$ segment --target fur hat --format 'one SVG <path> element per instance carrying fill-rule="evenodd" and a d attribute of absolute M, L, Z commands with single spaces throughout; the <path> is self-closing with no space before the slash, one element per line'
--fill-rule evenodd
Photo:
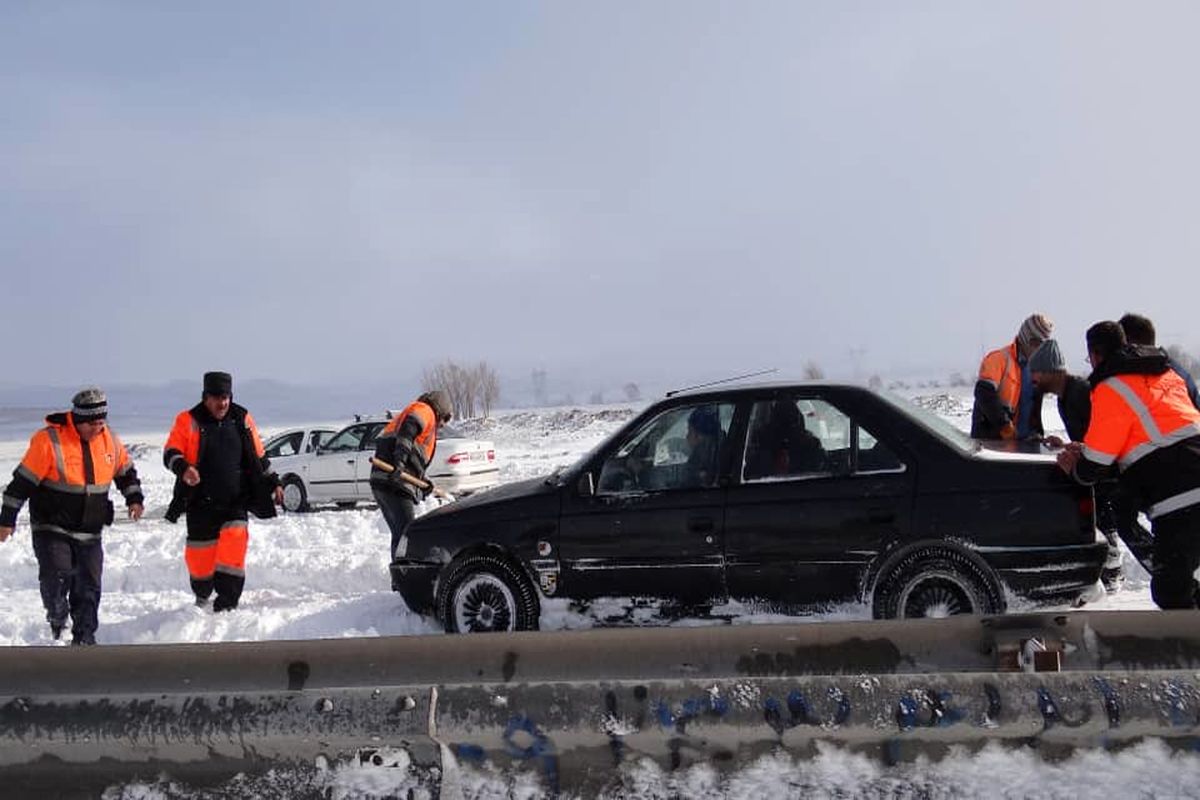
<path fill-rule="evenodd" d="M 203 377 L 203 394 L 207 395 L 222 396 L 232 396 L 232 377 L 230 373 L 213 371 L 215 372 L 206 372 Z"/>
<path fill-rule="evenodd" d="M 107 401 L 105 393 L 98 387 L 93 386 L 82 389 L 72 397 L 72 415 L 75 422 L 92 422 L 105 419 L 107 415 Z"/>
<path fill-rule="evenodd" d="M 1016 339 L 1020 348 L 1027 351 L 1048 339 L 1053 331 L 1053 323 L 1046 315 L 1039 313 L 1035 313 L 1027 318 L 1020 326 Z"/>
<path fill-rule="evenodd" d="M 1042 345 L 1038 348 L 1030 358 L 1028 364 L 1031 372 L 1066 372 L 1066 366 L 1065 359 L 1055 339 L 1051 338 L 1044 341 Z"/>
<path fill-rule="evenodd" d="M 449 421 L 453 416 L 453 407 L 448 394 L 442 390 L 432 390 L 421 395 L 419 400 L 429 405 L 433 410 L 438 420 L 445 422 Z"/>

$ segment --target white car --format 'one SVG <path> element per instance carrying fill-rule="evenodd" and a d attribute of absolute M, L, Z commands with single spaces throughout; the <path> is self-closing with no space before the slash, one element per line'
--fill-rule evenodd
<path fill-rule="evenodd" d="M 327 438 L 314 452 L 286 460 L 286 464 L 279 466 L 272 462 L 284 488 L 284 508 L 289 511 L 303 511 L 313 504 L 331 503 L 350 508 L 357 502 L 373 502 L 369 481 L 376 437 L 387 423 L 387 419 L 368 419 L 353 423 Z M 465 494 L 499 484 L 499 469 L 493 442 L 469 439 L 450 427 L 443 427 L 439 432 L 436 450 L 426 475 L 440 488 L 454 495 Z"/>
<path fill-rule="evenodd" d="M 314 452 L 336 433 L 336 429 L 320 427 L 288 429 L 273 435 L 264 444 L 264 450 L 273 470 L 280 476 L 293 469 L 296 460 Z"/>

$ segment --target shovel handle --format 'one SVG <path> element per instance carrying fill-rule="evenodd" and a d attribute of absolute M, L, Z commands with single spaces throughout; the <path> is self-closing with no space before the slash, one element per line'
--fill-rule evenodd
<path fill-rule="evenodd" d="M 425 490 L 431 489 L 431 484 L 412 475 L 404 471 L 399 471 L 399 476 L 401 480 L 419 488 Z M 389 473 L 393 473 L 397 471 L 395 466 L 376 457 L 372 456 L 369 461 L 375 466 L 385 472 Z M 434 486 L 434 494 L 440 496 L 444 494 Z"/>

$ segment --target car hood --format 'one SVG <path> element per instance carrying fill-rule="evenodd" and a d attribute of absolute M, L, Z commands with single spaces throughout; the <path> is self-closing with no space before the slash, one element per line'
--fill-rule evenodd
<path fill-rule="evenodd" d="M 528 513 L 530 505 L 542 506 L 548 498 L 556 496 L 561 488 L 556 484 L 548 482 L 542 477 L 499 485 L 494 488 L 476 493 L 440 507 L 422 516 L 416 521 L 426 525 L 457 524 L 469 516 L 486 516 L 492 519 L 502 519 L 523 516 Z"/>

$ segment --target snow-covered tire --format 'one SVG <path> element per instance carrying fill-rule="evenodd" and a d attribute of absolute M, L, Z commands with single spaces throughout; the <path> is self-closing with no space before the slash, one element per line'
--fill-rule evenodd
<path fill-rule="evenodd" d="M 288 475 L 282 480 L 283 494 L 283 508 L 289 512 L 300 512 L 308 510 L 307 494 L 303 482 L 296 475 Z"/>
<path fill-rule="evenodd" d="M 945 547 L 928 546 L 916 548 L 904 554 L 885 568 L 876 584 L 873 599 L 873 615 L 876 619 L 935 618 L 963 614 L 996 614 L 1004 611 L 1003 594 L 996 578 L 987 568 L 961 552 Z"/>
<path fill-rule="evenodd" d="M 538 628 L 540 606 L 536 590 L 530 581 L 511 561 L 493 554 L 481 553 L 464 558 L 450 567 L 439 583 L 437 615 L 449 633 L 534 630 Z"/>

